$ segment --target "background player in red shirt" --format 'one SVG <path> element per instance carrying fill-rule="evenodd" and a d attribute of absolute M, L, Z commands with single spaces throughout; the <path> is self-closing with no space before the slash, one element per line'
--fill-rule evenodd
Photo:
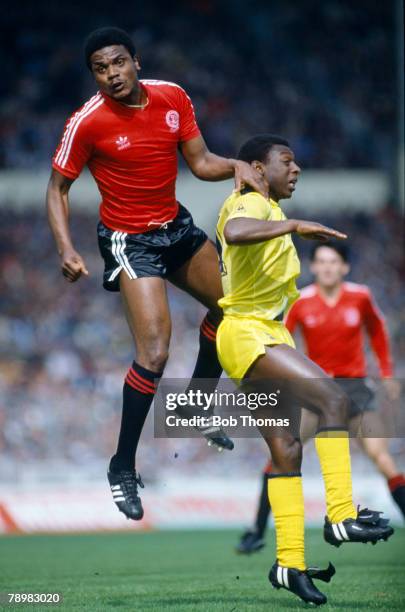
<path fill-rule="evenodd" d="M 237 190 L 245 184 L 264 192 L 260 176 L 245 162 L 216 156 L 208 150 L 198 128 L 191 101 L 184 90 L 176 84 L 154 80 L 138 81 L 140 65 L 132 40 L 125 32 L 116 28 L 104 28 L 89 35 L 85 48 L 86 62 L 100 90 L 69 118 L 52 163 L 53 168 L 47 192 L 48 217 L 57 244 L 63 274 L 68 281 L 75 282 L 83 275 L 88 275 L 86 264 L 74 247 L 68 225 L 69 189 L 86 164 L 94 177 L 102 197 L 98 230 L 100 252 L 105 261 L 104 286 L 107 290 L 121 292 L 124 308 L 136 349 L 136 360 L 129 369 L 124 383 L 122 420 L 117 450 L 110 463 L 108 476 L 115 504 L 129 518 L 140 520 L 144 514 L 137 487 L 143 485 L 135 468 L 135 454 L 143 426 L 168 357 L 171 323 L 167 299 L 165 279 L 191 294 L 209 309 L 201 326 L 200 347 L 193 378 L 219 379 L 222 370 L 217 359 L 215 342 L 216 330 L 222 315 L 217 303 L 222 294 L 216 251 L 204 232 L 195 226 L 189 212 L 177 202 L 175 194 L 177 171 L 177 153 L 179 149 L 192 172 L 200 179 L 212 181 L 223 180 L 234 176 Z M 205 436 L 227 449 L 234 445 L 221 430 L 215 431 L 211 428 L 205 432 Z"/>
<path fill-rule="evenodd" d="M 362 449 L 374 463 L 387 482 L 391 495 L 405 517 L 405 477 L 400 472 L 388 448 L 387 438 L 365 437 L 374 431 L 383 436 L 384 429 L 379 416 L 375 411 L 374 393 L 367 378 L 364 334 L 365 330 L 378 363 L 381 376 L 391 399 L 397 399 L 397 383 L 392 378 L 393 374 L 388 335 L 383 317 L 374 300 L 371 292 L 365 285 L 343 281 L 350 269 L 346 245 L 332 242 L 314 246 L 311 258 L 311 269 L 316 282 L 301 290 L 299 299 L 293 304 L 286 317 L 285 324 L 292 334 L 298 327 L 303 337 L 307 355 L 330 375 L 336 378 L 351 399 L 349 418 L 352 431 L 360 428 L 363 435 L 357 439 Z M 238 552 L 247 554 L 260 550 L 265 544 L 263 539 L 270 511 L 267 492 L 267 479 L 271 469 L 271 461 L 266 467 L 263 476 L 263 484 L 254 528 L 243 535 L 237 548 Z M 313 414 L 305 411 L 302 427 L 302 438 L 307 441 L 313 430 Z"/>

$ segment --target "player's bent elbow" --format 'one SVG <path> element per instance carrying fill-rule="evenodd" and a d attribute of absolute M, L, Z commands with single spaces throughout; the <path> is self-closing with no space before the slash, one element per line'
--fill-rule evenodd
<path fill-rule="evenodd" d="M 49 193 L 51 192 L 63 195 L 69 192 L 71 186 L 75 179 L 70 179 L 64 175 L 53 169 L 49 178 L 47 192 Z"/>
<path fill-rule="evenodd" d="M 224 238 L 227 244 L 229 245 L 236 244 L 237 242 L 237 234 L 238 233 L 233 230 L 226 227 L 224 230 Z"/>
<path fill-rule="evenodd" d="M 226 224 L 224 228 L 224 238 L 227 244 L 232 245 L 243 244 L 245 237 L 245 231 L 241 224 L 237 222 L 235 224 L 234 220 L 229 220 Z"/>
<path fill-rule="evenodd" d="M 189 163 L 189 167 L 193 175 L 200 180 L 207 181 L 211 181 L 216 180 L 216 177 L 212 175 L 212 174 L 206 167 L 203 163 L 196 163 L 192 165 L 190 164 Z"/>

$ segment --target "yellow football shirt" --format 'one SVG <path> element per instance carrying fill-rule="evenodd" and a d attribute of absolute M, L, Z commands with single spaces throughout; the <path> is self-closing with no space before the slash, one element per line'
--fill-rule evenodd
<path fill-rule="evenodd" d="M 239 192 L 234 192 L 225 202 L 220 212 L 216 230 L 217 245 L 219 253 L 224 297 L 218 302 L 226 315 L 272 320 L 288 308 L 300 296 L 294 281 L 300 272 L 300 263 L 290 234 L 252 245 L 227 245 L 223 233 L 225 225 L 228 220 L 240 217 L 260 219 L 270 221 L 279 221 L 287 219 L 278 204 L 270 199 L 266 199 L 258 193 L 252 192 L 243 195 Z"/>

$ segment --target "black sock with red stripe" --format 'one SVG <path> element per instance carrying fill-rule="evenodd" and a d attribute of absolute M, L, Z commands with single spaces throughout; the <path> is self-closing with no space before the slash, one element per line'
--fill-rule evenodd
<path fill-rule="evenodd" d="M 208 312 L 200 327 L 199 351 L 194 371 L 187 389 L 200 390 L 206 393 L 210 393 L 215 391 L 218 381 L 222 373 L 222 367 L 219 362 L 216 349 L 216 331 L 219 324 L 220 323 Z M 194 416 L 201 416 L 201 409 L 197 407 L 186 406 L 184 407 L 180 406 L 176 408 L 176 413 L 183 418 L 191 418 Z M 210 416 L 213 412 L 213 408 L 203 412 L 205 417 Z"/>
<path fill-rule="evenodd" d="M 268 497 L 268 473 L 263 473 L 262 478 L 262 485 L 257 512 L 255 523 L 255 530 L 259 538 L 263 538 L 266 530 L 271 509 Z"/>
<path fill-rule="evenodd" d="M 134 361 L 131 368 L 128 370 L 123 389 L 123 404 L 121 426 L 116 454 L 112 458 L 110 464 L 110 470 L 114 472 L 122 470 L 133 470 L 135 463 L 135 456 L 141 433 L 153 399 L 158 381 L 161 377 L 161 373 L 155 373 L 139 365 Z"/>
<path fill-rule="evenodd" d="M 212 315 L 208 313 L 201 324 L 200 328 L 199 351 L 194 371 L 187 389 L 200 390 L 206 393 L 211 393 L 215 391 L 219 379 L 222 373 L 222 367 L 219 362 L 216 349 L 216 331 L 219 324 Z M 196 415 L 201 416 L 201 409 L 197 407 L 186 406 L 177 408 L 175 413 L 184 418 L 191 418 Z M 213 408 L 203 412 L 205 417 L 209 416 L 213 412 Z"/>
<path fill-rule="evenodd" d="M 402 513 L 405 519 L 405 478 L 404 474 L 399 474 L 387 480 L 390 491 L 392 497 L 398 506 Z"/>
<path fill-rule="evenodd" d="M 269 461 L 262 475 L 262 486 L 260 496 L 255 523 L 255 530 L 259 537 L 263 538 L 265 532 L 267 527 L 269 515 L 271 511 L 271 509 L 268 497 L 268 477 L 272 470 L 272 463 L 273 462 Z"/>
<path fill-rule="evenodd" d="M 208 312 L 200 326 L 200 347 L 194 371 L 192 377 L 198 379 L 213 379 L 218 380 L 222 373 L 222 367 L 219 362 L 216 349 L 216 334 L 219 323 L 215 320 L 214 316 L 209 313 Z"/>

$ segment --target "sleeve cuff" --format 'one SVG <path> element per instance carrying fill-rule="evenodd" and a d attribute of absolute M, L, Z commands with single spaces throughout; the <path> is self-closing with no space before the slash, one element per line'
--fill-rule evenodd
<path fill-rule="evenodd" d="M 66 168 L 62 168 L 53 162 L 52 164 L 52 168 L 54 169 L 64 176 L 71 179 L 75 179 L 78 177 L 80 173 L 74 172 L 67 169 Z"/>
<path fill-rule="evenodd" d="M 194 138 L 201 136 L 201 133 L 198 127 L 191 132 L 184 136 L 180 138 L 180 142 L 186 142 L 193 139 Z"/>

